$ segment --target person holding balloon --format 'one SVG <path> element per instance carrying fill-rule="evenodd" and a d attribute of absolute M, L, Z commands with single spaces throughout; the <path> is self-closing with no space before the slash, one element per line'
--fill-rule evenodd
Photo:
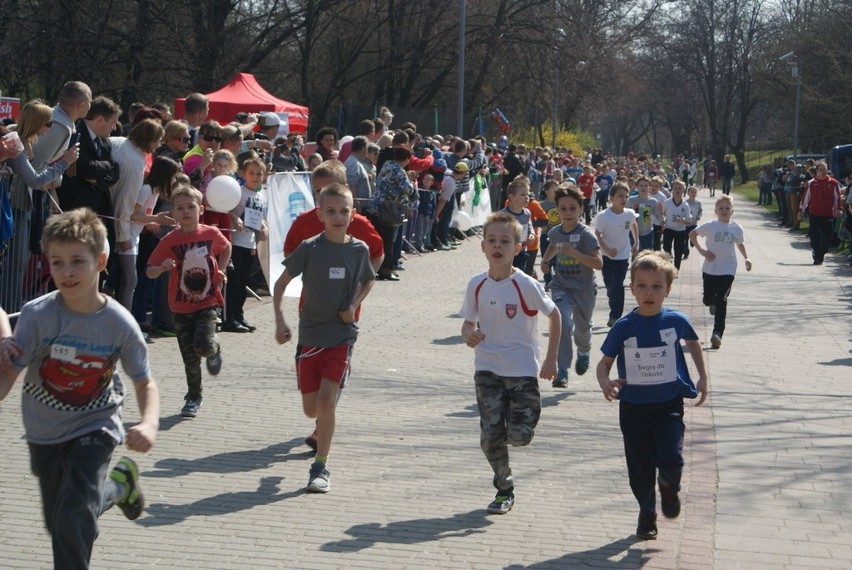
<path fill-rule="evenodd" d="M 210 169 L 204 176 L 203 180 L 199 189 L 205 198 L 204 206 L 205 210 L 202 216 L 202 223 L 220 228 L 228 239 L 231 240 L 231 233 L 232 225 L 228 210 L 221 210 L 213 206 L 206 199 L 207 190 L 210 185 L 211 181 L 218 177 L 229 177 L 236 180 L 236 173 L 238 166 L 235 156 L 228 150 L 218 150 L 213 155 L 213 161 Z"/>

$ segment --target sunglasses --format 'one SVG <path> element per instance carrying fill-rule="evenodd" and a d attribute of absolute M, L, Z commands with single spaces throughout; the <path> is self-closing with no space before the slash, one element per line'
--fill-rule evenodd
<path fill-rule="evenodd" d="M 191 138 L 187 136 L 188 137 L 175 137 L 176 139 L 181 141 L 182 142 L 187 144 L 191 142 Z"/>
<path fill-rule="evenodd" d="M 202 137 L 205 141 L 210 142 L 214 142 L 212 141 L 219 142 L 219 143 L 223 142 L 223 137 L 219 136 L 209 135 L 203 135 Z"/>

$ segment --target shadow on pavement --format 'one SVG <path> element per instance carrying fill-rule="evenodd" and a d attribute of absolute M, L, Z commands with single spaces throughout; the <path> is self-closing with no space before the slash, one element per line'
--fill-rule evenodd
<path fill-rule="evenodd" d="M 547 407 L 554 406 L 558 405 L 561 401 L 566 399 L 572 396 L 576 395 L 576 392 L 567 391 L 563 391 L 545 396 L 541 398 L 541 404 L 542 408 Z"/>
<path fill-rule="evenodd" d="M 453 537 L 464 537 L 485 532 L 483 528 L 493 524 L 484 508 L 466 513 L 456 514 L 448 518 L 437 518 L 417 519 L 394 522 L 384 525 L 380 523 L 368 523 L 353 526 L 344 532 L 353 538 L 323 544 L 319 549 L 326 552 L 346 552 L 359 551 L 373 546 L 379 543 L 392 544 L 413 544 L 447 539 Z"/>
<path fill-rule="evenodd" d="M 461 335 L 456 335 L 448 337 L 441 339 L 434 339 L 431 344 L 442 345 L 448 345 L 446 346 L 452 345 L 465 344 Z"/>
<path fill-rule="evenodd" d="M 479 413 L 478 406 L 475 402 L 465 407 L 464 411 L 451 412 L 445 415 L 448 417 L 453 417 L 470 418 L 479 417 Z"/>
<path fill-rule="evenodd" d="M 292 459 L 304 460 L 314 454 L 307 447 L 305 452 L 290 455 L 290 451 L 294 448 L 304 444 L 303 438 L 295 438 L 287 442 L 277 443 L 262 449 L 254 450 L 245 450 L 221 453 L 197 459 L 165 458 L 154 464 L 155 469 L 144 473 L 144 477 L 165 478 L 179 477 L 190 473 L 237 473 L 268 468 L 274 464 Z"/>
<path fill-rule="evenodd" d="M 632 536 L 607 544 L 595 549 L 566 554 L 559 558 L 536 563 L 528 566 L 518 565 L 505 566 L 505 570 L 540 569 L 554 569 L 586 567 L 603 568 L 640 568 L 651 560 L 649 555 L 659 551 L 655 549 L 635 549 L 630 547 L 638 543 L 646 543 L 635 536 Z"/>
<path fill-rule="evenodd" d="M 180 505 L 172 505 L 161 503 L 155 503 L 148 506 L 145 511 L 148 516 L 138 521 L 139 526 L 150 527 L 172 525 L 180 523 L 194 516 L 214 516 L 228 514 L 271 504 L 297 496 L 306 492 L 302 487 L 298 490 L 285 493 L 279 493 L 279 485 L 283 477 L 265 477 L 260 479 L 258 488 L 254 491 L 246 491 L 230 492 L 204 498 L 192 503 Z"/>

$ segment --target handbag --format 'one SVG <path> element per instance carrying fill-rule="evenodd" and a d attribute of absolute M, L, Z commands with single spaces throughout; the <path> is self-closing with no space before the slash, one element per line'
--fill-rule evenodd
<path fill-rule="evenodd" d="M 384 225 L 393 227 L 401 225 L 405 222 L 408 206 L 399 202 L 385 199 L 380 201 L 377 216 L 380 223 Z"/>

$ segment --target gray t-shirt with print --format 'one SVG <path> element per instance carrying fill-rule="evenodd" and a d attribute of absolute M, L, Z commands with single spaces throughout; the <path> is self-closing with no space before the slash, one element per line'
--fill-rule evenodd
<path fill-rule="evenodd" d="M 632 208 L 638 215 L 637 219 L 638 233 L 641 236 L 647 235 L 653 231 L 654 216 L 659 207 L 659 202 L 654 198 L 650 196 L 645 199 L 638 195 L 629 198 L 626 206 L 628 209 Z"/>
<path fill-rule="evenodd" d="M 344 243 L 332 243 L 322 233 L 301 243 L 283 262 L 288 274 L 294 277 L 301 275 L 303 283 L 302 296 L 304 302 L 300 313 L 299 332 L 299 345 L 313 347 L 333 347 L 342 344 L 354 344 L 358 334 L 358 322 L 344 323 L 339 316 L 339 312 L 349 307 L 359 285 L 375 279 L 375 274 L 369 262 L 369 250 L 364 242 L 354 238 Z"/>
<path fill-rule="evenodd" d="M 12 363 L 19 370 L 27 367 L 23 382 L 22 413 L 27 442 L 38 444 L 57 444 L 96 431 L 106 432 L 119 444 L 124 438 L 124 427 L 120 417 L 126 388 L 117 371 L 118 359 L 128 377 L 134 382 L 149 378 L 147 347 L 138 324 L 129 312 L 112 298 L 108 298 L 105 306 L 95 313 L 85 314 L 72 311 L 63 302 L 58 292 L 53 292 L 27 303 L 23 308 L 15 330 L 15 340 L 23 348 L 23 354 Z"/>
<path fill-rule="evenodd" d="M 595 270 L 581 263 L 560 249 L 556 256 L 551 260 L 550 265 L 554 273 L 551 288 L 567 290 L 595 288 Z M 555 247 L 562 243 L 569 243 L 581 253 L 586 254 L 594 254 L 599 248 L 599 243 L 593 232 L 585 225 L 580 223 L 570 232 L 564 231 L 561 225 L 553 228 L 548 234 L 550 246 Z"/>

